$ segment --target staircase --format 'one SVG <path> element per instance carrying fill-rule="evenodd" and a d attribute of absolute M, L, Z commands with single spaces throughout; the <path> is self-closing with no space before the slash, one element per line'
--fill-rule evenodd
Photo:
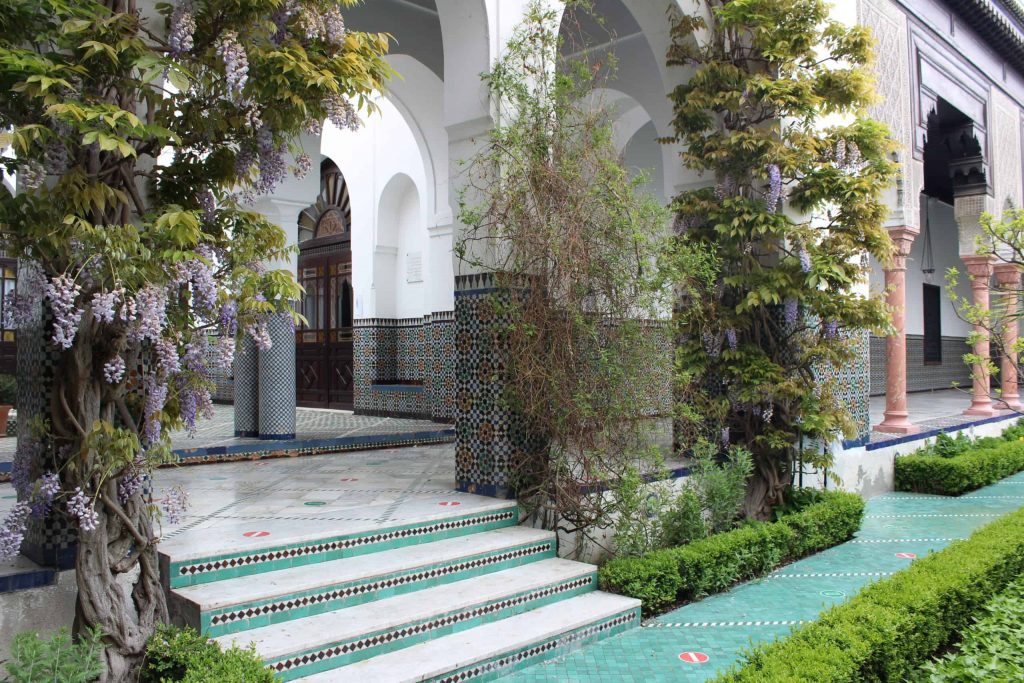
<path fill-rule="evenodd" d="M 226 646 L 252 644 L 279 679 L 315 682 L 455 681 L 490 680 L 639 624 L 639 601 L 596 591 L 597 575 L 594 566 L 557 558 L 554 533 L 519 526 L 516 503 L 461 494 L 456 501 L 426 501 L 382 525 L 371 507 L 360 511 L 360 518 L 306 521 L 272 520 L 255 529 L 240 522 L 237 528 L 189 529 L 162 542 L 161 562 L 174 620 L 193 626 Z"/>

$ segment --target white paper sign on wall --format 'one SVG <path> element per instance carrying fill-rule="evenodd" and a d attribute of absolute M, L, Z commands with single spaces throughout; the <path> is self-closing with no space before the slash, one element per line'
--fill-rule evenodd
<path fill-rule="evenodd" d="M 406 283 L 417 283 L 423 281 L 422 266 L 422 252 L 408 252 L 406 255 Z"/>

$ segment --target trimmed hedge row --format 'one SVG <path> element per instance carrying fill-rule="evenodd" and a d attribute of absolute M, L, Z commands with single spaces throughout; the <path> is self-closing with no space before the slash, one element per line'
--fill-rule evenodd
<path fill-rule="evenodd" d="M 1019 510 L 980 529 L 967 540 L 955 542 L 943 550 L 918 561 L 888 579 L 869 585 L 850 601 L 827 611 L 817 622 L 800 628 L 787 638 L 758 646 L 747 656 L 747 663 L 714 679 L 718 683 L 841 683 L 914 680 L 921 665 L 967 627 L 973 617 L 999 592 L 1024 571 L 1024 510 Z"/>
<path fill-rule="evenodd" d="M 949 457 L 927 454 L 910 454 L 895 458 L 895 486 L 896 490 L 945 495 L 957 495 L 986 486 L 1024 469 L 1024 437 L 1014 436 L 1012 441 L 992 438 L 979 440 L 976 447 L 960 455 Z"/>
<path fill-rule="evenodd" d="M 599 576 L 602 589 L 640 599 L 644 613 L 649 615 L 682 601 L 689 601 L 727 589 L 738 582 L 765 574 L 786 561 L 791 561 L 847 540 L 859 529 L 864 509 L 864 501 L 855 494 L 828 491 L 820 500 L 797 512 L 786 515 L 776 522 L 751 524 L 678 547 L 655 551 L 642 557 L 613 559 L 601 567 Z"/>

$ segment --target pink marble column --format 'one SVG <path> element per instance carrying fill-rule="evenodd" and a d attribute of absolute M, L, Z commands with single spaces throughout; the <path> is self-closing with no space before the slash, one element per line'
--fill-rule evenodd
<path fill-rule="evenodd" d="M 988 311 L 990 303 L 990 281 L 993 271 L 993 258 L 989 256 L 961 256 L 968 272 L 972 291 L 973 306 L 979 311 Z M 974 365 L 972 369 L 973 384 L 971 406 L 964 411 L 964 415 L 983 417 L 995 415 L 995 410 L 990 396 L 989 373 L 986 365 L 980 363 Z M 973 353 L 984 360 L 990 357 L 990 343 L 988 337 L 989 332 L 982 325 L 975 325 L 974 329 L 978 340 L 974 343 Z"/>
<path fill-rule="evenodd" d="M 1001 292 L 1001 307 L 1006 318 L 1002 332 L 1003 346 L 1004 352 L 1001 359 L 1001 396 L 996 407 L 1017 411 L 1021 411 L 1018 383 L 1017 364 L 1017 353 L 1013 350 L 1018 338 L 1018 299 L 1021 283 L 1021 272 L 1017 264 L 997 263 L 993 269 L 997 285 Z"/>
<path fill-rule="evenodd" d="M 887 373 L 886 396 L 886 407 L 883 421 L 872 428 L 876 431 L 890 433 L 911 434 L 918 432 L 919 428 L 908 420 L 906 389 L 906 342 L 905 319 L 906 297 L 906 259 L 909 254 L 918 229 L 906 226 L 889 228 L 889 233 L 895 248 L 891 263 L 885 269 L 886 299 L 891 311 L 894 333 L 886 338 L 886 369 Z"/>

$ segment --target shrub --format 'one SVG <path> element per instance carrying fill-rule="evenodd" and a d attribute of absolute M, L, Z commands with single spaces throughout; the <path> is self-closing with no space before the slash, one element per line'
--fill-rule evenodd
<path fill-rule="evenodd" d="M 6 681 L 13 683 L 91 683 L 98 680 L 103 671 L 102 654 L 102 631 L 84 631 L 74 643 L 67 630 L 62 629 L 47 640 L 41 639 L 37 633 L 30 632 L 18 634 L 12 641 L 10 659 L 5 663 Z"/>
<path fill-rule="evenodd" d="M 661 517 L 661 545 L 665 547 L 671 547 L 683 545 L 705 537 L 709 534 L 704 519 L 703 507 L 697 493 L 691 487 L 686 487 L 665 510 Z"/>
<path fill-rule="evenodd" d="M 966 631 L 957 652 L 950 653 L 935 661 L 926 663 L 921 669 L 931 683 L 984 683 L 988 681 L 1024 681 L 1024 585 L 1024 577 L 1011 584 L 1006 591 L 984 608 L 983 616 Z"/>
<path fill-rule="evenodd" d="M 1024 440 L 1016 440 L 985 439 L 966 452 L 952 457 L 915 453 L 895 458 L 895 484 L 897 490 L 946 495 L 956 495 L 985 486 L 1024 469 Z"/>
<path fill-rule="evenodd" d="M 847 540 L 859 527 L 865 505 L 858 495 L 840 492 L 827 492 L 807 507 L 771 523 L 754 523 L 681 546 L 653 552 L 638 558 L 620 558 L 609 561 L 599 570 L 602 589 L 641 599 L 645 615 L 653 614 L 677 602 L 696 599 L 726 589 L 737 582 L 764 574 L 785 561 L 792 560 Z"/>
<path fill-rule="evenodd" d="M 753 461 L 749 451 L 736 447 L 729 449 L 725 460 L 719 463 L 716 458 L 718 451 L 717 447 L 706 442 L 697 443 L 694 452 L 694 461 L 691 467 L 690 482 L 697 493 L 707 516 L 708 530 L 712 534 L 722 532 L 734 526 L 747 492 L 747 482 L 753 471 Z"/>
<path fill-rule="evenodd" d="M 1024 571 L 1024 510 L 1019 510 L 982 528 L 965 541 L 959 541 L 883 581 L 868 586 L 850 601 L 826 611 L 819 621 L 796 630 L 790 637 L 754 647 L 745 664 L 715 679 L 721 683 L 773 682 L 842 683 L 858 681 L 911 681 L 922 663 L 967 627 L 970 614 L 976 613 L 993 596 Z"/>
<path fill-rule="evenodd" d="M 973 440 L 967 436 L 966 432 L 960 431 L 955 438 L 950 436 L 944 432 L 940 432 L 936 437 L 934 443 L 923 450 L 927 450 L 929 454 L 948 458 L 960 455 L 971 449 L 973 445 Z"/>
<path fill-rule="evenodd" d="M 169 681 L 188 683 L 273 683 L 274 678 L 270 670 L 266 668 L 254 648 L 244 649 L 235 646 L 223 651 L 219 645 L 190 628 L 181 629 L 168 625 L 161 625 L 147 645 L 146 655 L 138 683 L 164 683 Z"/>

